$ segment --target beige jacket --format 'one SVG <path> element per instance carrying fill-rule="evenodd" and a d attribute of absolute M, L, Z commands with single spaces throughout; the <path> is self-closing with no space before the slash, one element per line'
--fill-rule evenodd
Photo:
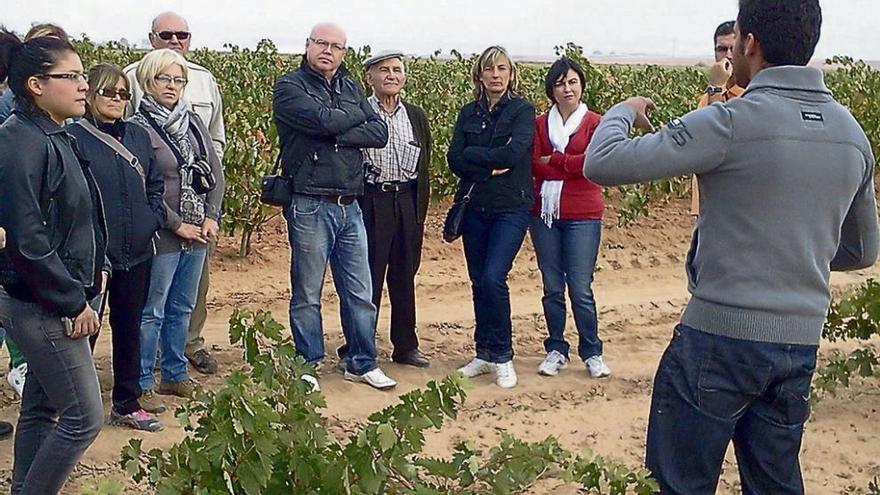
<path fill-rule="evenodd" d="M 222 101 L 216 80 L 212 74 L 205 68 L 188 60 L 188 77 L 189 81 L 184 91 L 183 98 L 207 126 L 217 155 L 222 162 L 226 142 Z M 137 109 L 143 96 L 143 91 L 137 82 L 135 73 L 139 62 L 137 62 L 125 67 L 124 72 L 132 89 L 132 97 L 126 109 L 126 117 L 131 116 Z"/>

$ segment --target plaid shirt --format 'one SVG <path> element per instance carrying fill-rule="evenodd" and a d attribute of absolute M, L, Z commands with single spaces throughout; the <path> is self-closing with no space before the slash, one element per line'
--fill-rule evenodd
<path fill-rule="evenodd" d="M 421 151 L 415 138 L 410 120 L 403 104 L 399 102 L 397 108 L 389 113 L 380 104 L 377 97 L 373 95 L 368 98 L 369 103 L 386 124 L 389 132 L 388 144 L 382 149 L 370 148 L 365 149 L 366 160 L 370 165 L 366 181 L 373 184 L 392 182 L 405 182 L 417 179 L 418 173 L 418 161 Z"/>

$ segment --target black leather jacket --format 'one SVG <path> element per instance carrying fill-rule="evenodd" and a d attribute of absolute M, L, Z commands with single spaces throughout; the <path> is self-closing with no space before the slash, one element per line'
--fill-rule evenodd
<path fill-rule="evenodd" d="M 12 298 L 38 303 L 47 310 L 60 316 L 75 317 L 84 309 L 87 301 L 100 293 L 101 269 L 109 269 L 105 255 L 106 227 L 100 194 L 91 171 L 76 157 L 74 138 L 45 115 L 27 113 L 17 106 L 13 114 L 0 128 L 0 223 L 7 231 L 7 246 L 4 252 L 5 264 L 11 267 L 16 279 L 4 281 L 4 287 Z"/>
<path fill-rule="evenodd" d="M 450 168 L 460 179 L 460 187 L 455 199 L 460 199 L 470 186 L 475 183 L 469 206 L 488 214 L 527 211 L 532 207 L 532 160 L 531 156 L 535 129 L 535 109 L 529 102 L 520 97 L 512 97 L 507 94 L 489 112 L 485 102 L 473 102 L 464 106 L 459 114 L 447 155 L 447 161 Z M 492 176 L 492 170 L 508 169 L 507 173 Z"/>
<path fill-rule="evenodd" d="M 363 193 L 364 181 L 364 160 L 361 148 L 384 148 L 388 138 L 388 131 L 385 124 L 368 103 L 360 87 L 350 78 L 343 65 L 329 82 L 307 64 L 304 58 L 300 68 L 279 78 L 274 89 L 274 117 L 278 131 L 281 153 L 281 163 L 284 174 L 292 178 L 292 188 L 294 193 L 320 195 L 359 195 Z"/>

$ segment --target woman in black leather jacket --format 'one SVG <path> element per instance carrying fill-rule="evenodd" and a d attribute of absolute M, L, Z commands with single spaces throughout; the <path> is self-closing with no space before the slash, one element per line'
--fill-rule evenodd
<path fill-rule="evenodd" d="M 65 119 L 81 116 L 85 111 L 86 80 L 79 57 L 68 41 L 50 37 L 38 38 L 22 43 L 7 31 L 0 31 L 0 80 L 5 75 L 16 98 L 15 112 L 0 129 L 0 224 L 6 229 L 7 243 L 3 258 L 2 282 L 7 293 L 0 295 L 0 319 L 28 361 L 29 370 L 23 393 L 15 443 L 11 493 L 57 493 L 80 458 L 101 429 L 103 413 L 99 385 L 87 337 L 98 332 L 100 319 L 87 302 L 103 291 L 106 229 L 99 193 L 90 169 L 78 160 L 73 147 L 73 138 L 60 126 Z"/>
<path fill-rule="evenodd" d="M 81 158 L 88 162 L 99 187 L 105 209 L 114 213 L 107 218 L 108 236 L 108 256 L 113 270 L 107 290 L 112 333 L 113 365 L 113 384 L 110 423 L 148 431 L 158 431 L 162 425 L 149 413 L 162 411 L 140 403 L 140 322 L 150 281 L 151 261 L 155 251 L 155 236 L 159 227 L 168 227 L 164 201 L 164 180 L 155 160 L 149 135 L 141 126 L 122 120 L 125 105 L 131 96 L 127 80 L 119 66 L 100 64 L 90 69 L 86 117 L 67 129 L 76 139 Z"/>
<path fill-rule="evenodd" d="M 531 155 L 535 124 L 535 107 L 517 94 L 516 66 L 503 48 L 494 46 L 485 50 L 476 62 L 472 72 L 475 101 L 464 106 L 459 114 L 447 157 L 449 167 L 460 179 L 457 201 L 470 190 L 471 199 L 465 210 L 462 226 L 462 237 L 469 275 L 472 285 L 475 320 L 476 358 L 458 371 L 470 377 L 495 372 L 497 384 L 505 389 L 515 386 L 517 379 L 513 364 L 511 312 L 507 276 L 525 236 L 532 200 Z"/>

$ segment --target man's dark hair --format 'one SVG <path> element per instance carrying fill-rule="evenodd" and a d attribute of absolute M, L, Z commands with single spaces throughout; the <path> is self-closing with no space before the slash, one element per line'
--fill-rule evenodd
<path fill-rule="evenodd" d="M 762 47 L 765 61 L 771 65 L 807 65 L 812 57 L 820 37 L 822 15 L 819 0 L 740 0 L 740 7 L 737 19 L 740 37 L 753 34 Z"/>
<path fill-rule="evenodd" d="M 717 43 L 718 38 L 722 36 L 726 36 L 734 33 L 735 20 L 730 21 L 726 21 L 720 24 L 716 29 L 713 38 L 713 43 Z"/>
<path fill-rule="evenodd" d="M 553 103 L 557 103 L 553 94 L 553 90 L 556 82 L 565 77 L 569 70 L 575 71 L 579 79 L 582 92 L 585 88 L 585 73 L 583 67 L 576 61 L 566 57 L 562 57 L 553 63 L 549 69 L 545 81 L 545 91 L 547 96 Z"/>

